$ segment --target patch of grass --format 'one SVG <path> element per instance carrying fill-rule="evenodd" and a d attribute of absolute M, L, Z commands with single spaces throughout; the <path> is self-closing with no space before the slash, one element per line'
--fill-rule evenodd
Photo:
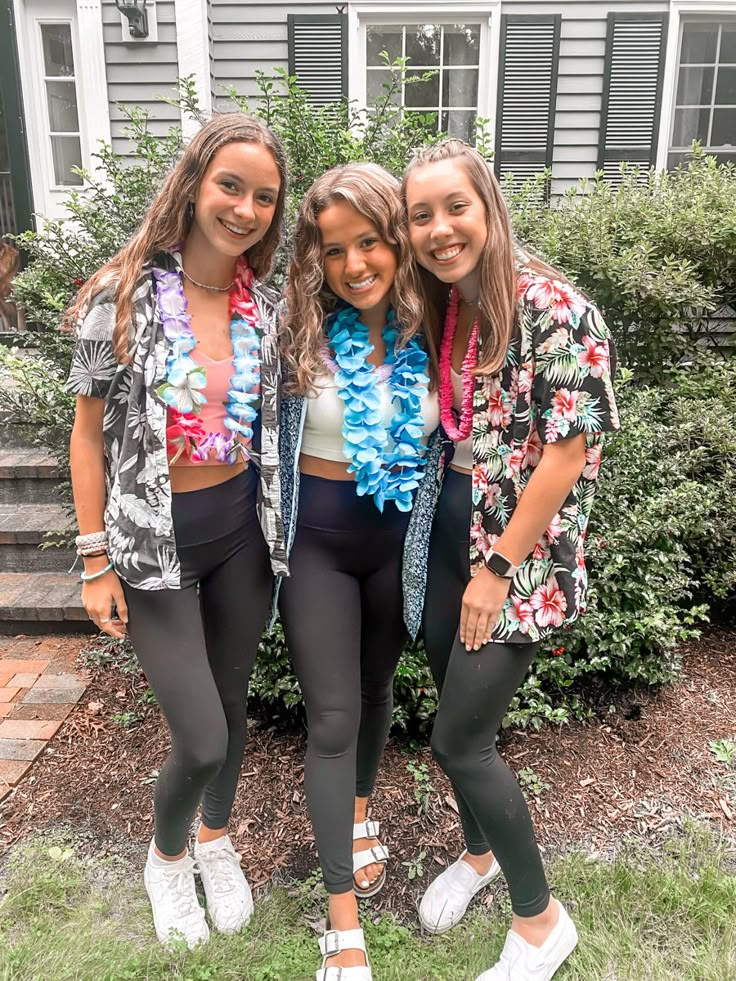
<path fill-rule="evenodd" d="M 281 981 L 309 981 L 318 963 L 316 936 L 305 922 L 303 890 L 276 889 L 257 902 L 255 915 L 248 928 L 236 938 L 214 934 L 208 945 L 191 953 L 168 953 L 155 942 L 140 874 L 120 858 L 83 858 L 72 852 L 74 840 L 68 835 L 43 835 L 15 849 L 4 871 L 5 898 L 0 903 L 0 981 Z M 733 847 L 697 826 L 667 841 L 657 853 L 631 843 L 624 846 L 616 859 L 591 861 L 577 853 L 555 861 L 549 872 L 554 891 L 566 904 L 577 922 L 581 938 L 578 950 L 558 975 L 562 981 L 721 981 L 736 977 L 736 885 Z M 470 981 L 494 961 L 503 942 L 510 911 L 499 886 L 492 914 L 475 908 L 455 931 L 429 940 L 387 915 L 374 923 L 366 914 L 365 927 L 375 977 L 381 981 Z"/>
<path fill-rule="evenodd" d="M 711 752 L 717 761 L 731 767 L 736 761 L 736 740 L 726 738 L 719 740 L 711 740 L 708 745 Z"/>

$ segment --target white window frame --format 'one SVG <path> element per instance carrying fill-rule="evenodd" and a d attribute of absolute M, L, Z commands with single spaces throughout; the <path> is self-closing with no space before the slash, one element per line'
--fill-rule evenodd
<path fill-rule="evenodd" d="M 193 75 L 200 108 L 206 116 L 210 115 L 212 108 L 212 100 L 208 25 L 207 0 L 174 0 L 176 25 L 178 73 L 180 78 L 189 75 Z M 196 120 L 182 114 L 181 124 L 183 137 L 188 140 L 196 133 L 200 125 Z"/>
<path fill-rule="evenodd" d="M 736 12 L 736 5 L 733 0 L 670 0 L 670 13 L 662 99 L 662 112 L 656 165 L 658 169 L 666 169 L 669 151 L 674 125 L 680 49 L 683 19 L 724 19 L 733 16 Z"/>
<path fill-rule="evenodd" d="M 494 139 L 498 81 L 501 1 L 467 3 L 448 0 L 426 0 L 422 3 L 412 2 L 398 5 L 395 0 L 352 0 L 348 10 L 348 87 L 349 99 L 356 102 L 360 108 L 367 108 L 366 77 L 367 61 L 366 57 L 367 27 L 378 24 L 395 24 L 434 23 L 439 24 L 480 23 L 479 67 L 477 116 L 491 120 L 490 135 Z"/>
<path fill-rule="evenodd" d="M 14 8 L 22 89 L 26 123 L 34 207 L 41 219 L 62 219 L 68 217 L 63 204 L 72 190 L 83 190 L 82 186 L 56 185 L 48 124 L 40 23 L 70 23 L 79 119 L 82 166 L 90 172 L 96 171 L 96 161 L 92 156 L 101 141 L 110 144 L 111 136 L 100 0 L 14 0 Z"/>

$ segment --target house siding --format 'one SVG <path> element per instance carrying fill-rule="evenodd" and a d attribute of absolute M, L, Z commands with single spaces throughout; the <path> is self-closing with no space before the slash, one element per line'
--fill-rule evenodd
<path fill-rule="evenodd" d="M 240 96 L 252 97 L 258 94 L 257 71 L 272 73 L 274 67 L 288 68 L 288 37 L 287 14 L 335 14 L 335 4 L 305 0 L 288 4 L 275 3 L 271 0 L 251 0 L 247 4 L 228 2 L 224 0 L 209 0 L 209 11 L 211 30 L 211 57 L 213 88 L 213 108 L 223 109 L 231 106 L 226 90 L 233 88 Z"/>
<path fill-rule="evenodd" d="M 175 7 L 173 0 L 157 0 L 155 8 L 159 41 L 123 41 L 120 16 L 113 0 L 102 0 L 103 35 L 110 111 L 112 146 L 117 153 L 128 154 L 132 152 L 132 145 L 125 135 L 126 118 L 119 105 L 139 106 L 150 114 L 150 130 L 155 135 L 165 135 L 169 128 L 181 122 L 179 110 L 160 101 L 162 96 L 174 96 L 178 69 L 176 38 Z"/>
<path fill-rule="evenodd" d="M 561 195 L 581 178 L 592 178 L 596 170 L 601 116 L 608 13 L 667 13 L 669 2 L 645 2 L 641 0 L 621 0 L 615 3 L 592 0 L 568 0 L 555 6 L 555 12 L 562 14 L 552 173 L 552 195 Z M 552 4 L 540 2 L 507 2 L 502 5 L 504 13 L 525 14 L 548 13 Z"/>

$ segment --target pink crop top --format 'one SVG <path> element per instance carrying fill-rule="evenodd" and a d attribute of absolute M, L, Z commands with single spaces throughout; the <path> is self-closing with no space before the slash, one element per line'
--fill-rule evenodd
<path fill-rule="evenodd" d="M 206 433 L 221 433 L 228 438 L 231 434 L 224 423 L 227 414 L 225 406 L 228 399 L 228 392 L 233 374 L 233 359 L 213 360 L 201 351 L 198 345 L 189 353 L 193 360 L 206 369 L 206 386 L 203 392 L 208 400 L 201 408 L 199 418 Z M 214 465 L 220 464 L 214 451 L 211 450 L 208 459 L 200 461 L 193 461 L 183 452 L 175 462 L 170 462 L 170 467 Z M 167 409 L 167 417 L 170 424 L 171 418 L 170 409 Z M 173 455 L 169 452 L 170 461 Z"/>

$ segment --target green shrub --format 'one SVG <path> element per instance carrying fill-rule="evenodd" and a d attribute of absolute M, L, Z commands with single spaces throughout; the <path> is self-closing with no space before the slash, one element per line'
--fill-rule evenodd
<path fill-rule="evenodd" d="M 663 368 L 693 353 L 695 343 L 710 333 L 710 313 L 723 306 L 736 306 L 736 165 L 720 165 L 697 148 L 688 167 L 671 172 L 650 172 L 644 181 L 636 170 L 624 170 L 621 184 L 616 190 L 599 175 L 594 181 L 582 181 L 566 193 L 562 201 L 542 205 L 537 184 L 528 183 L 517 189 L 506 187 L 516 234 L 520 239 L 574 279 L 602 309 L 615 338 L 621 361 L 637 371 L 637 376 L 657 380 Z"/>

